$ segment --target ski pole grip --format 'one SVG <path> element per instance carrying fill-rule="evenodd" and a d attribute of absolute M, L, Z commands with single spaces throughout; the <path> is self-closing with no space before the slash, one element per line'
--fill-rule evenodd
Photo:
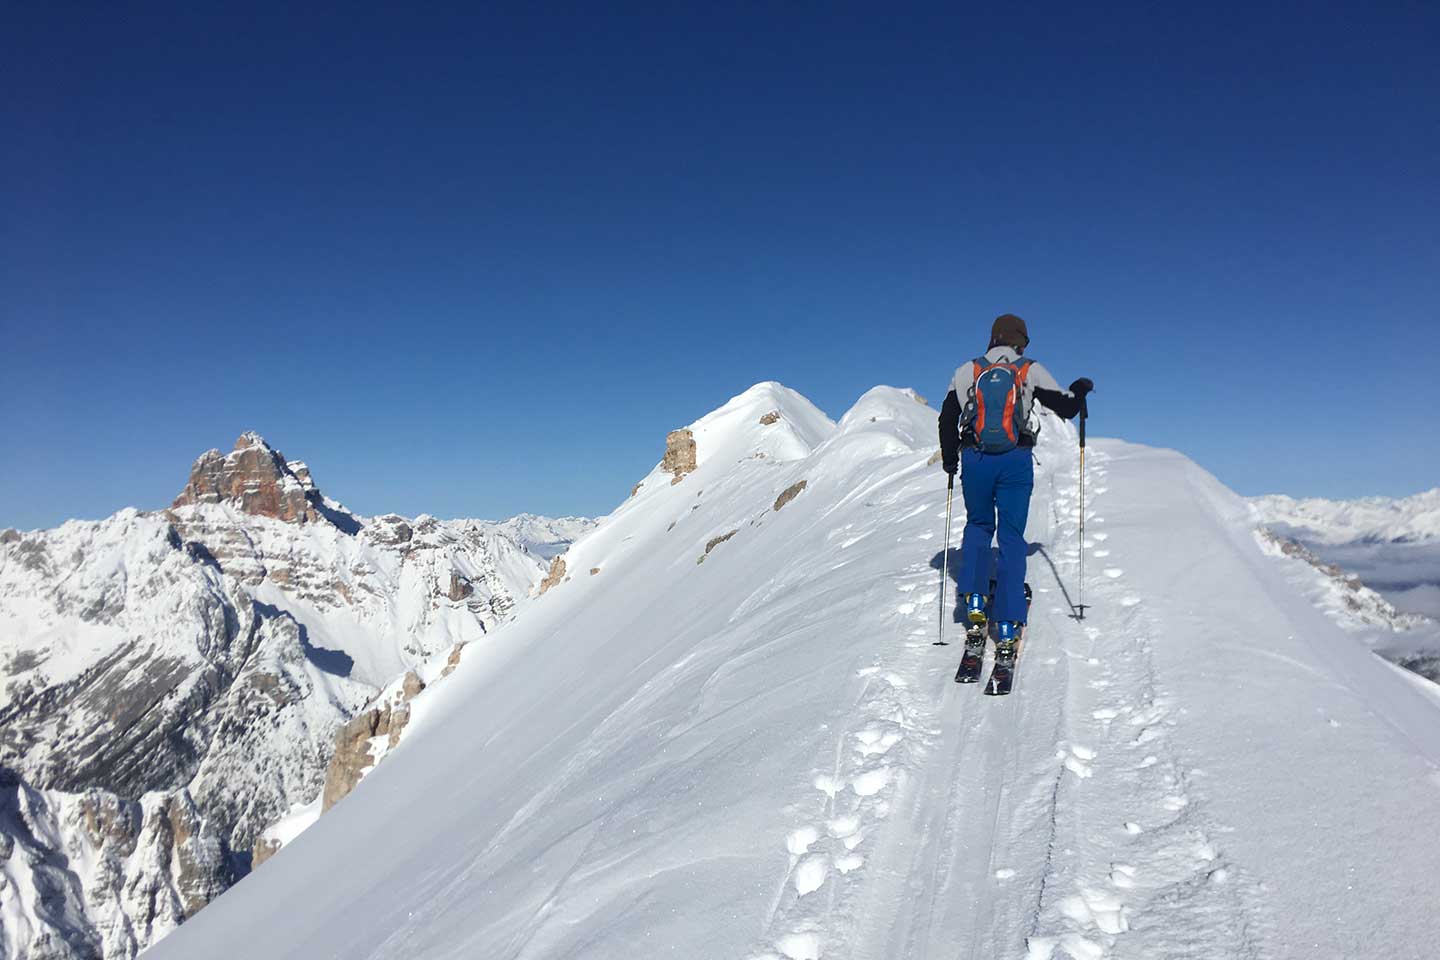
<path fill-rule="evenodd" d="M 1086 444 L 1086 422 L 1088 418 L 1088 403 L 1087 398 L 1082 397 L 1081 400 L 1079 433 L 1079 447 L 1084 448 Z"/>

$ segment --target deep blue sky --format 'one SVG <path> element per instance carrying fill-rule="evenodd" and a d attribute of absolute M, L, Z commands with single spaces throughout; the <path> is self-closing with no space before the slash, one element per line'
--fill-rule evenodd
<path fill-rule="evenodd" d="M 1432 3 L 1121 5 L 708 5 L 491 7 L 482 13 L 253 11 L 253 5 L 10 5 L 0 22 L 0 524 L 27 528 L 169 502 L 197 453 L 256 428 L 353 509 L 453 516 L 607 511 L 660 456 L 664 435 L 762 378 L 785 381 L 835 416 L 874 383 L 915 386 L 937 403 L 952 368 L 984 347 L 990 318 L 1008 309 L 1031 321 L 1032 353 L 1063 379 L 1094 377 L 1093 432 L 1183 449 L 1240 491 L 1342 496 L 1409 493 L 1440 481 L 1433 398 L 1440 350 L 1440 19 Z"/>

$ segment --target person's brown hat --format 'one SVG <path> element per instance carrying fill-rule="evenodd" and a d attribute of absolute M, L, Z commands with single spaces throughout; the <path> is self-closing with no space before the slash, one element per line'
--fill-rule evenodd
<path fill-rule="evenodd" d="M 1024 320 L 1016 315 L 1007 313 L 996 318 L 992 326 L 990 345 L 991 349 L 998 345 L 1007 345 L 1022 351 L 1029 343 L 1028 331 Z"/>

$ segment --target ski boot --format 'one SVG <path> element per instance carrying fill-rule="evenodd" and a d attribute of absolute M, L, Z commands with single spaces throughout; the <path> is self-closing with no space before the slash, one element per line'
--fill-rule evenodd
<path fill-rule="evenodd" d="M 1009 693 L 1012 685 L 1019 644 L 1023 626 L 1012 621 L 998 621 L 997 628 L 995 661 L 985 691 L 986 695 L 1005 695 Z"/>
<path fill-rule="evenodd" d="M 983 594 L 977 593 L 966 594 L 965 602 L 967 618 L 971 625 L 980 627 L 983 631 L 987 621 L 987 615 L 986 610 L 989 598 Z"/>

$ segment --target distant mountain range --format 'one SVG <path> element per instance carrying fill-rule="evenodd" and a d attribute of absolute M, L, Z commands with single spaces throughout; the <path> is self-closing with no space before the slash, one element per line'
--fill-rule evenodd
<path fill-rule="evenodd" d="M 101 521 L 72 521 L 45 531 L 0 530 L 0 939 L 0 958 L 132 958 L 250 871 L 262 830 L 323 790 L 337 752 L 337 735 L 393 682 L 436 657 L 453 658 L 522 608 L 552 556 L 595 522 L 524 515 L 500 522 L 356 515 L 320 492 L 303 462 L 287 460 L 255 433 L 246 433 L 229 453 L 202 453 L 170 509 L 125 510 Z"/>
<path fill-rule="evenodd" d="M 1440 487 L 1403 498 L 1370 497 L 1352 500 L 1331 500 L 1316 498 L 1296 499 L 1282 494 L 1249 498 L 1266 524 L 1299 539 L 1328 544 L 1347 544 L 1359 542 L 1412 543 L 1440 540 Z"/>

